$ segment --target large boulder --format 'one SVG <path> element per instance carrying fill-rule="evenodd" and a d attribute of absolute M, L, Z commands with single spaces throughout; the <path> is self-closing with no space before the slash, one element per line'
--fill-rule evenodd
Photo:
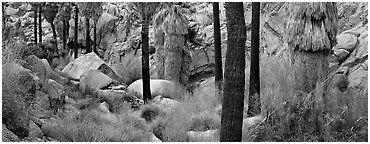
<path fill-rule="evenodd" d="M 102 59 L 100 59 L 98 55 L 97 56 L 94 52 L 90 52 L 92 53 L 85 54 L 71 62 L 62 70 L 62 72 L 67 74 L 71 78 L 79 80 L 82 74 L 87 71 L 92 69 L 99 70 L 108 76 L 113 79 L 115 79 L 120 82 L 121 82 L 121 76 L 117 75 L 117 73 L 107 65 L 105 63 Z"/>
<path fill-rule="evenodd" d="M 98 70 L 88 70 L 81 75 L 80 80 L 79 87 L 81 92 L 84 93 L 89 91 L 89 89 L 101 89 L 110 85 L 113 81 L 111 78 Z"/>
<path fill-rule="evenodd" d="M 197 131 L 191 131 L 187 132 L 187 136 L 189 137 L 189 141 L 192 142 L 218 142 L 219 140 L 219 134 L 220 134 L 219 130 L 208 130 L 206 131 L 201 131 L 203 132 Z"/>
<path fill-rule="evenodd" d="M 34 55 L 31 55 L 27 57 L 26 60 L 28 64 L 28 68 L 39 77 L 42 82 L 47 82 L 48 79 L 52 79 L 58 82 L 59 83 L 64 84 L 68 81 L 67 78 L 65 78 L 59 75 L 58 73 L 54 72 L 49 64 L 46 59 L 40 59 Z"/>
<path fill-rule="evenodd" d="M 159 95 L 155 97 L 154 96 L 153 103 L 156 104 L 165 111 L 170 111 L 171 109 L 179 104 L 179 102 L 175 100 L 167 98 L 162 97 L 164 96 Z"/>
<path fill-rule="evenodd" d="M 30 124 L 30 128 L 29 137 L 42 137 L 43 135 L 43 134 L 40 128 L 31 120 L 29 124 Z"/>
<path fill-rule="evenodd" d="M 167 80 L 161 79 L 152 79 L 150 80 L 150 84 L 151 96 L 154 97 L 160 95 L 167 98 L 171 98 L 177 100 L 181 98 L 182 93 L 182 89 L 177 85 L 173 82 Z M 138 79 L 140 80 L 137 80 L 128 86 L 128 91 L 134 93 L 136 93 L 138 98 L 141 99 L 143 99 L 143 90 L 142 79 Z"/>
<path fill-rule="evenodd" d="M 8 130 L 4 124 L 2 124 L 2 142 L 17 142 L 21 140 L 13 133 L 9 130 Z"/>
<path fill-rule="evenodd" d="M 117 39 L 116 34 L 114 31 L 115 27 L 115 24 L 117 17 L 108 13 L 103 13 L 98 20 L 96 28 L 97 28 L 97 36 L 98 41 L 100 38 L 99 45 L 100 43 L 99 47 L 106 50 L 109 46 L 109 45 L 114 43 Z"/>

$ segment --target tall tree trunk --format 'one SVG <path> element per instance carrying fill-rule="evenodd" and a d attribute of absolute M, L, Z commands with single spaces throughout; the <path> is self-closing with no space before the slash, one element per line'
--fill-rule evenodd
<path fill-rule="evenodd" d="M 167 54 L 167 55 L 164 62 L 165 69 L 164 74 L 165 79 L 171 81 L 180 83 L 181 73 L 181 66 L 183 54 L 183 45 L 185 40 L 183 35 L 179 35 L 169 34 L 168 37 L 166 33 L 164 48 L 165 54 Z"/>
<path fill-rule="evenodd" d="M 157 65 L 156 64 L 158 74 L 158 78 L 160 79 L 164 79 L 165 67 L 165 65 L 164 64 L 166 55 L 165 54 L 164 47 L 165 33 L 160 29 L 155 29 L 155 44 L 157 47 L 156 51 Z"/>
<path fill-rule="evenodd" d="M 93 42 L 94 44 L 93 51 L 98 55 L 99 55 L 97 51 L 97 45 L 96 47 L 97 44 L 96 39 L 97 41 L 96 27 L 96 22 L 94 22 L 94 38 Z"/>
<path fill-rule="evenodd" d="M 252 2 L 252 10 L 251 41 L 251 48 L 252 48 L 251 53 L 251 57 L 250 78 L 249 99 L 248 109 L 247 113 L 248 117 L 252 117 L 261 113 L 260 89 L 260 76 L 259 69 L 260 71 L 259 64 L 259 41 L 260 15 L 260 3 L 258 2 Z"/>
<path fill-rule="evenodd" d="M 55 48 L 57 55 L 59 52 L 58 51 L 58 47 L 57 36 L 54 23 L 52 22 L 50 22 L 53 34 L 53 35 L 55 42 L 55 46 L 54 44 Z"/>
<path fill-rule="evenodd" d="M 216 91 L 217 89 L 216 96 L 217 98 L 222 101 L 222 97 L 221 93 L 222 89 L 222 78 L 223 80 L 222 73 L 223 75 L 222 66 L 222 62 L 221 43 L 220 27 L 219 10 L 219 3 L 217 2 L 213 2 L 213 9 L 214 27 L 214 37 L 215 55 L 215 67 L 214 71 L 215 73 L 215 77 Z"/>
<path fill-rule="evenodd" d="M 142 16 L 141 16 L 143 20 L 142 29 L 142 71 L 143 89 L 143 95 L 144 103 L 148 103 L 148 101 L 152 99 L 151 96 L 150 83 L 150 79 L 149 60 L 149 38 L 148 34 L 149 28 L 149 20 L 146 11 L 142 7 L 142 13 L 141 11 Z M 147 6 L 147 4 L 141 3 L 143 7 Z"/>
<path fill-rule="evenodd" d="M 75 53 L 74 58 L 77 59 L 78 57 L 78 8 L 76 5 L 75 14 L 75 32 L 74 30 L 75 34 L 75 47 L 74 51 L 75 49 L 74 55 Z"/>
<path fill-rule="evenodd" d="M 66 30 L 67 32 L 66 27 L 66 22 L 67 24 L 66 20 L 63 20 L 63 38 L 62 36 L 63 42 L 62 40 L 63 46 L 63 50 L 66 50 L 66 40 L 67 42 L 66 37 L 67 34 Z"/>
<path fill-rule="evenodd" d="M 228 38 L 227 45 L 226 59 L 225 64 L 224 85 L 224 89 L 222 107 L 221 125 L 220 140 L 222 142 L 242 142 L 242 132 L 243 114 L 244 100 L 245 78 L 245 52 L 246 32 L 246 28 L 245 24 L 244 15 L 243 3 L 227 2 L 225 5 L 226 10 Z"/>
<path fill-rule="evenodd" d="M 91 50 L 90 41 L 90 27 L 89 18 L 86 16 L 85 15 L 86 19 L 85 17 L 86 23 L 86 52 L 89 53 L 93 50 Z"/>
<path fill-rule="evenodd" d="M 35 7 L 34 14 L 34 42 L 36 46 L 37 44 L 37 10 Z"/>
<path fill-rule="evenodd" d="M 42 41 L 42 32 L 43 34 L 42 27 L 42 4 L 40 4 L 39 11 L 39 42 L 41 45 Z"/>

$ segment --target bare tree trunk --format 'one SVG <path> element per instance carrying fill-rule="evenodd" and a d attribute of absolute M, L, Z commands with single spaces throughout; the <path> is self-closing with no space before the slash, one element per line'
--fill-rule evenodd
<path fill-rule="evenodd" d="M 67 42 L 66 37 L 67 33 L 66 30 L 67 32 L 66 27 L 66 22 L 67 24 L 66 20 L 63 20 L 63 42 L 62 40 L 63 46 L 63 50 L 66 50 L 66 40 Z"/>
<path fill-rule="evenodd" d="M 142 16 L 143 20 L 142 31 L 142 69 L 143 90 L 143 95 L 144 103 L 148 103 L 148 101 L 152 99 L 151 95 L 150 84 L 150 79 L 149 60 L 149 35 L 148 37 L 149 29 L 149 22 L 147 14 L 143 8 L 142 9 Z M 145 4 L 141 3 L 143 7 L 148 6 Z"/>
<path fill-rule="evenodd" d="M 85 17 L 86 23 L 86 53 L 89 53 L 93 50 L 91 50 L 90 41 L 90 27 L 89 18 L 86 16 L 85 15 L 86 19 Z"/>
<path fill-rule="evenodd" d="M 258 2 L 252 2 L 252 18 L 251 45 L 251 57 L 250 78 L 249 98 L 248 111 L 248 117 L 252 117 L 261 113 L 260 89 L 260 85 L 259 60 L 259 41 L 260 15 L 260 3 Z"/>
<path fill-rule="evenodd" d="M 42 41 L 42 32 L 43 34 L 42 27 L 42 4 L 40 4 L 39 11 L 39 42 L 41 45 Z"/>
<path fill-rule="evenodd" d="M 213 9 L 214 27 L 214 37 L 215 55 L 215 70 L 214 68 L 215 76 L 215 81 L 217 93 L 216 91 L 216 97 L 221 101 L 222 101 L 222 97 L 221 93 L 222 89 L 222 78 L 223 80 L 222 73 L 223 75 L 222 66 L 222 62 L 221 43 L 220 27 L 219 12 L 219 6 L 218 2 L 213 2 Z"/>
<path fill-rule="evenodd" d="M 37 44 L 37 10 L 35 7 L 34 14 L 34 42 L 36 46 Z"/>
<path fill-rule="evenodd" d="M 75 49 L 74 55 L 75 53 L 74 58 L 77 59 L 78 57 L 78 8 L 76 5 L 75 14 L 75 32 L 74 30 L 75 34 L 75 47 L 74 51 Z"/>
<path fill-rule="evenodd" d="M 246 33 L 246 29 L 244 17 L 244 12 L 243 3 L 229 2 L 225 3 L 227 22 L 228 37 L 226 59 L 225 64 L 224 85 L 224 89 L 222 107 L 221 125 L 220 140 L 222 142 L 242 142 L 242 132 L 243 114 L 244 100 L 245 78 L 245 51 Z"/>
<path fill-rule="evenodd" d="M 96 47 L 97 44 L 96 39 L 97 41 L 96 27 L 96 21 L 94 24 L 94 44 L 93 51 L 98 55 L 99 55 L 97 49 L 97 45 Z"/>
<path fill-rule="evenodd" d="M 54 44 L 55 48 L 57 55 L 59 53 L 58 48 L 57 36 L 54 23 L 52 22 L 50 22 L 52 29 L 53 35 L 55 42 L 55 46 Z"/>

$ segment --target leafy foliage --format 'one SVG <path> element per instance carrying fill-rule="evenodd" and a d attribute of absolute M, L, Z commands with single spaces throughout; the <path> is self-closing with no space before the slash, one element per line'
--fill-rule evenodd
<path fill-rule="evenodd" d="M 335 3 L 309 2 L 311 3 L 290 3 L 290 20 L 288 23 L 287 27 L 289 31 L 287 37 L 288 44 L 289 44 L 295 49 L 299 49 L 307 51 L 311 51 L 324 50 L 331 49 L 336 43 L 337 27 L 336 25 L 338 17 L 337 16 L 337 8 Z"/>

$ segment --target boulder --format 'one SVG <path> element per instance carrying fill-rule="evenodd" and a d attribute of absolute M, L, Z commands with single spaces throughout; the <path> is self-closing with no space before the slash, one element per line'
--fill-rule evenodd
<path fill-rule="evenodd" d="M 119 81 L 120 81 L 120 76 L 112 69 L 107 65 L 105 63 L 102 59 L 100 59 L 98 55 L 97 56 L 94 52 L 90 52 L 92 53 L 85 54 L 71 62 L 62 70 L 62 72 L 67 74 L 71 78 L 79 80 L 82 74 L 87 71 L 92 69 L 99 70 L 111 78 L 116 80 Z"/>
<path fill-rule="evenodd" d="M 53 111 L 54 115 L 58 110 L 59 108 L 63 108 L 64 110 L 65 98 L 66 94 L 65 89 L 62 85 L 53 80 L 49 79 L 48 83 L 46 87 L 46 92 L 48 95 L 50 107 Z"/>
<path fill-rule="evenodd" d="M 259 124 L 265 117 L 262 115 L 256 115 L 258 116 L 249 117 L 245 119 L 243 119 L 243 128 L 248 128 L 255 125 Z"/>
<path fill-rule="evenodd" d="M 150 141 L 151 142 L 163 142 L 158 138 L 152 133 L 151 132 Z"/>
<path fill-rule="evenodd" d="M 29 137 L 37 137 L 41 138 L 43 135 L 43 134 L 40 128 L 31 120 L 29 124 L 30 124 L 30 128 Z"/>
<path fill-rule="evenodd" d="M 182 89 L 173 82 L 167 80 L 161 79 L 151 79 L 150 82 L 151 96 L 154 97 L 160 95 L 167 98 L 171 98 L 176 100 L 181 98 L 180 96 L 182 95 L 181 90 Z M 127 88 L 129 92 L 136 93 L 139 99 L 143 99 L 142 94 L 143 96 L 143 90 L 142 79 L 138 79 L 140 80 L 137 80 L 128 86 L 128 88 Z"/>
<path fill-rule="evenodd" d="M 79 88 L 82 93 L 89 92 L 90 89 L 98 89 L 98 90 L 108 86 L 114 81 L 109 77 L 103 73 L 98 70 L 89 70 L 85 72 L 80 76 L 80 79 Z"/>
<path fill-rule="evenodd" d="M 171 109 L 179 104 L 179 102 L 175 100 L 167 98 L 162 97 L 164 96 L 159 95 L 155 97 L 154 96 L 153 103 L 157 104 L 160 108 L 166 111 L 172 110 Z"/>
<path fill-rule="evenodd" d="M 116 41 L 117 36 L 116 38 L 114 31 L 115 27 L 115 22 L 117 18 L 117 17 L 108 13 L 103 13 L 98 20 L 96 28 L 97 28 L 97 39 L 101 39 L 99 47 L 103 49 L 107 49 L 108 46 Z"/>
<path fill-rule="evenodd" d="M 106 113 L 110 113 L 109 108 L 109 107 L 108 103 L 104 102 L 99 104 L 99 108 L 101 111 Z"/>
<path fill-rule="evenodd" d="M 342 62 L 349 56 L 350 52 L 344 49 L 335 49 L 334 52 L 334 56 L 336 57 L 336 61 L 341 62 Z"/>
<path fill-rule="evenodd" d="M 342 34 L 337 37 L 337 42 L 338 42 L 334 49 L 344 49 L 350 52 L 352 52 L 355 48 L 356 45 L 358 41 L 356 36 L 352 34 L 346 33 Z"/>
<path fill-rule="evenodd" d="M 187 136 L 189 137 L 189 142 L 218 142 L 219 140 L 219 136 L 220 134 L 219 130 L 208 130 L 203 132 L 195 131 L 191 131 L 187 132 Z"/>
<path fill-rule="evenodd" d="M 9 130 L 8 130 L 4 124 L 2 124 L 2 142 L 18 142 L 21 140 L 16 136 L 18 135 L 16 135 Z"/>
<path fill-rule="evenodd" d="M 97 56 L 94 52 L 91 52 L 76 59 L 68 64 L 67 65 L 62 71 L 63 72 L 70 76 L 71 78 L 76 79 L 80 79 L 80 76 L 85 72 L 91 69 L 97 69 L 105 62 Z"/>
<path fill-rule="evenodd" d="M 347 77 L 349 82 L 348 87 L 351 88 L 359 88 L 363 90 L 365 90 L 369 87 L 367 87 L 368 76 L 368 72 L 367 61 L 365 63 L 361 63 L 351 68 L 350 69 Z"/>

